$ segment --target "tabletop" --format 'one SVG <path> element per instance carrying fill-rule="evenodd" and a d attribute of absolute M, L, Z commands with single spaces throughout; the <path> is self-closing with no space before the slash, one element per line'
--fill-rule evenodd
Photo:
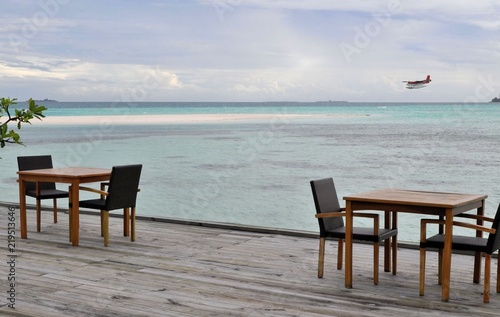
<path fill-rule="evenodd" d="M 434 207 L 443 208 L 455 208 L 477 201 L 481 201 L 487 198 L 487 195 L 479 194 L 471 194 L 451 193 L 443 192 L 423 191 L 399 189 L 387 188 L 389 189 L 380 189 L 352 195 L 344 196 L 343 199 L 347 201 L 368 202 L 409 205 Z"/>
<path fill-rule="evenodd" d="M 88 167 L 66 167 L 62 168 L 57 168 L 41 169 L 20 171 L 16 172 L 21 176 L 41 176 L 62 177 L 79 178 L 87 176 L 92 176 L 109 175 L 112 171 L 109 169 L 96 168 Z"/>

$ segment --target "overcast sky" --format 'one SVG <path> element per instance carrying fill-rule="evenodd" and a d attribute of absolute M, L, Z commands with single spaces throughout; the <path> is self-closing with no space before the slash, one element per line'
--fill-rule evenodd
<path fill-rule="evenodd" d="M 2 0 L 0 15 L 0 97 L 16 97 L 20 100 L 49 98 L 64 101 L 311 101 L 323 100 L 418 102 L 461 102 L 488 101 L 500 94 L 500 1 L 492 0 L 345 1 L 335 0 L 56 0 Z M 424 79 L 429 73 L 433 82 L 423 89 L 408 90 L 402 81 Z"/>

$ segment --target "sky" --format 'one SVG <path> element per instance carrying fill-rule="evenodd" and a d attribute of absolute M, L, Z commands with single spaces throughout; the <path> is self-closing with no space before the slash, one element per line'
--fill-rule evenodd
<path fill-rule="evenodd" d="M 500 3 L 496 0 L 420 0 L 416 1 L 398 0 L 163 0 L 2 0 L 0 16 L 0 96 L 21 100 L 50 98 L 62 101 L 211 101 L 215 102 L 306 101 L 338 100 L 356 102 L 486 102 L 500 95 Z M 429 74 L 433 81 L 423 89 L 408 90 L 402 80 L 423 80 Z"/>

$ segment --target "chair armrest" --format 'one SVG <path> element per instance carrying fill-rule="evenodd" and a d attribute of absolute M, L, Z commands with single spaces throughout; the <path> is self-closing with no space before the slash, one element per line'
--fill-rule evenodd
<path fill-rule="evenodd" d="M 491 233 L 495 233 L 496 230 L 495 229 L 482 226 L 475 224 L 470 223 L 458 222 L 454 221 L 453 224 L 455 226 L 472 229 L 478 231 L 486 232 Z"/>
<path fill-rule="evenodd" d="M 421 218 L 421 227 L 423 227 L 427 225 L 428 224 L 440 224 L 444 225 L 445 224 L 445 220 L 433 219 L 427 219 L 423 218 L 422 220 Z"/>
<path fill-rule="evenodd" d="M 104 191 L 92 188 L 80 186 L 79 189 L 80 190 L 87 191 L 95 193 L 106 196 L 108 195 L 108 193 Z"/>
<path fill-rule="evenodd" d="M 315 214 L 315 217 L 318 218 L 339 217 L 342 216 L 346 216 L 346 212 L 333 212 L 331 213 L 325 213 Z M 364 213 L 356 212 L 358 213 L 353 213 L 353 216 L 356 217 L 374 218 L 378 218 L 380 216 L 377 214 L 368 213 Z"/>
<path fill-rule="evenodd" d="M 475 224 L 463 222 L 455 221 L 453 221 L 453 226 L 461 227 L 471 229 L 478 231 L 486 232 L 491 233 L 495 233 L 495 229 L 482 226 Z M 421 219 L 421 235 L 420 240 L 421 242 L 425 242 L 426 238 L 427 238 L 426 231 L 427 224 L 438 224 L 443 225 L 445 224 L 445 220 L 432 219 Z M 466 218 L 472 218 L 477 219 L 476 217 L 463 217 Z M 469 216 L 473 216 L 475 215 L 471 215 Z"/>
<path fill-rule="evenodd" d="M 353 214 L 354 217 L 368 218 L 372 218 L 374 221 L 373 228 L 374 226 L 374 235 L 378 235 L 380 223 L 379 219 L 380 219 L 378 214 L 370 213 L 364 213 L 358 212 Z M 340 217 L 346 216 L 346 212 L 334 212 L 330 213 L 326 213 L 316 214 L 315 217 L 318 218 Z"/>
<path fill-rule="evenodd" d="M 472 219 L 484 221 L 491 222 L 491 224 L 494 220 L 493 218 L 482 215 L 473 214 L 469 214 L 463 213 L 464 214 L 460 214 L 453 217 L 457 217 L 466 218 Z"/>
<path fill-rule="evenodd" d="M 427 237 L 426 230 L 427 232 L 427 224 L 437 224 L 444 225 L 445 223 L 445 221 L 444 220 L 432 219 L 427 219 L 423 218 L 425 219 L 421 219 L 420 234 L 420 242 L 425 242 Z"/>
<path fill-rule="evenodd" d="M 378 214 L 371 213 L 358 212 L 353 214 L 354 217 L 367 218 L 372 218 L 373 220 L 374 235 L 378 235 L 379 234 L 380 224 L 380 218 Z"/>
<path fill-rule="evenodd" d="M 315 214 L 315 217 L 318 218 L 322 218 L 337 217 L 341 217 L 346 215 L 345 212 L 333 212 L 329 213 L 325 213 Z"/>

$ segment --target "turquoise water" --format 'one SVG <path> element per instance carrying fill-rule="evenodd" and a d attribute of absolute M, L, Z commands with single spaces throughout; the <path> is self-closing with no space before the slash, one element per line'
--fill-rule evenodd
<path fill-rule="evenodd" d="M 385 187 L 488 194 L 486 213 L 493 214 L 500 202 L 499 168 L 500 106 L 493 104 L 473 104 L 298 103 L 292 102 L 269 103 L 39 103 L 48 106 L 47 116 L 114 115 L 135 116 L 168 114 L 266 113 L 350 115 L 313 118 L 276 119 L 196 124 L 119 125 L 104 128 L 97 123 L 89 125 L 52 125 L 44 123 L 23 127 L 22 136 L 26 146 L 8 146 L 1 150 L 2 180 L 0 187 L 2 201 L 17 201 L 16 156 L 21 155 L 52 154 L 55 167 L 70 166 L 91 166 L 108 168 L 114 165 L 140 163 L 144 164 L 137 213 L 144 215 L 245 224 L 317 232 L 309 180 L 333 176 L 340 196 Z M 419 224 L 417 215 L 401 214 L 399 218 L 400 241 L 418 241 Z"/>

